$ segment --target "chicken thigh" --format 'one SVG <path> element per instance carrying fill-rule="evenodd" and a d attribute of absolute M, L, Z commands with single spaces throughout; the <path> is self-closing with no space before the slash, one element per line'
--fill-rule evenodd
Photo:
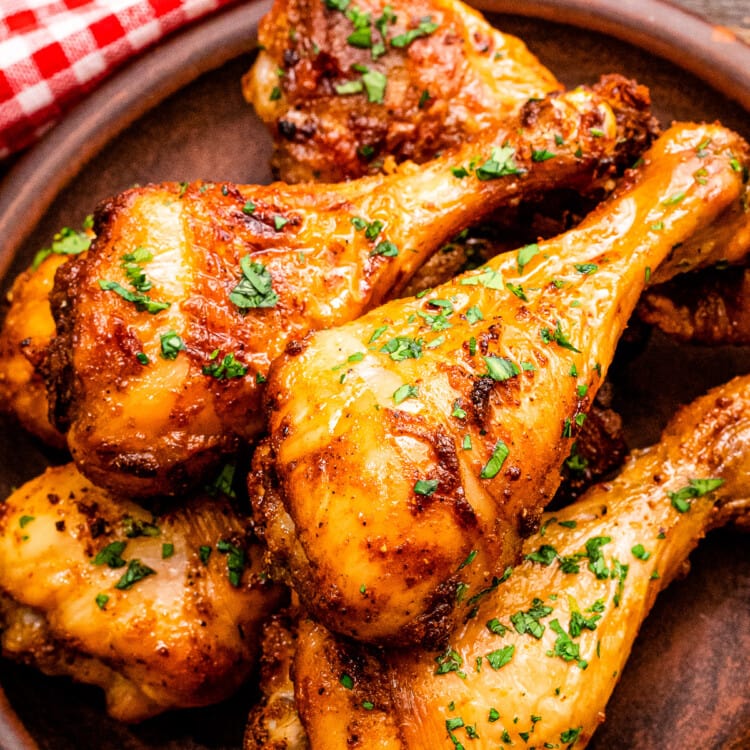
<path fill-rule="evenodd" d="M 260 625 L 284 601 L 285 591 L 264 577 L 261 550 L 244 521 L 224 498 L 205 495 L 193 498 L 180 509 L 157 517 L 127 500 L 113 497 L 90 484 L 71 464 L 51 469 L 18 489 L 0 507 L 0 642 L 4 656 L 34 665 L 48 674 L 64 675 L 105 689 L 108 713 L 122 721 L 138 721 L 168 709 L 211 704 L 230 695 L 252 671 L 258 652 Z"/>
<path fill-rule="evenodd" d="M 338 0 L 277 0 L 259 27 L 259 57 L 243 82 L 245 96 L 272 131 L 275 143 L 272 165 L 280 178 L 290 183 L 316 179 L 332 183 L 381 170 L 385 156 L 391 161 L 426 161 L 444 149 L 457 146 L 515 115 L 528 100 L 542 97 L 562 87 L 520 40 L 494 29 L 475 11 L 457 0 L 422 0 L 411 2 L 365 0 L 354 3 Z"/>

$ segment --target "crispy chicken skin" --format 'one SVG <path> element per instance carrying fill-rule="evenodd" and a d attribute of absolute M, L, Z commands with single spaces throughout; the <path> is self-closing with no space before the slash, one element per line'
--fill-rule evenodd
<path fill-rule="evenodd" d="M 640 301 L 637 310 L 639 317 L 645 322 L 658 327 L 664 332 L 680 341 L 704 344 L 750 344 L 750 269 L 740 267 L 694 274 L 677 283 L 669 282 L 649 290 Z"/>
<path fill-rule="evenodd" d="M 276 142 L 272 164 L 279 177 L 288 182 L 315 180 L 334 182 L 379 171 L 384 157 L 425 162 L 442 150 L 470 140 L 518 112 L 529 99 L 540 98 L 561 88 L 551 73 L 543 67 L 520 40 L 492 28 L 476 11 L 454 0 L 421 0 L 409 3 L 366 0 L 350 4 L 348 15 L 322 0 L 277 0 L 259 27 L 260 54 L 243 82 L 245 96 L 269 127 Z M 362 65 L 377 75 L 386 76 L 383 98 L 365 91 L 347 95 L 338 93 L 342 85 L 355 85 L 363 77 L 351 66 Z M 352 12 L 364 23 L 364 14 L 370 14 L 369 38 L 376 46 L 367 46 L 367 31 L 360 45 L 350 42 L 355 28 Z M 409 33 L 419 32 L 413 41 L 399 47 Z"/>
<path fill-rule="evenodd" d="M 49 306 L 49 295 L 53 286 L 56 269 L 68 258 L 59 254 L 51 254 L 36 268 L 22 272 L 15 280 L 8 297 L 10 304 L 0 335 L 0 409 L 14 413 L 23 427 L 44 441 L 56 447 L 64 447 L 65 441 L 61 433 L 50 424 L 45 383 L 39 369 L 44 359 L 46 349 L 55 333 L 55 325 Z"/>
<path fill-rule="evenodd" d="M 466 602 L 517 559 L 522 538 L 536 528 L 541 511 L 560 484 L 559 469 L 609 365 L 617 342 L 648 276 L 659 277 L 659 265 L 669 256 L 667 273 L 717 256 L 742 257 L 750 245 L 750 217 L 740 207 L 746 188 L 733 163 L 748 160 L 747 145 L 737 135 L 717 125 L 676 125 L 658 140 L 620 190 L 571 231 L 555 239 L 500 257 L 418 298 L 393 301 L 344 326 L 307 335 L 273 364 L 268 384 L 269 436 L 256 452 L 250 490 L 259 526 L 272 556 L 313 616 L 330 629 L 365 641 L 402 643 L 444 640 L 467 608 Z M 728 244 L 713 246 L 711 231 L 733 240 Z M 705 170 L 705 181 L 693 178 L 697 169 Z"/>
<path fill-rule="evenodd" d="M 632 455 L 617 480 L 593 487 L 576 504 L 544 516 L 543 530 L 524 542 L 525 558 L 504 581 L 478 598 L 471 616 L 452 637 L 445 651 L 408 650 L 378 651 L 338 638 L 310 620 L 301 620 L 298 633 L 279 618 L 270 624 L 265 640 L 275 645 L 276 675 L 262 686 L 266 699 L 251 715 L 244 750 L 269 747 L 263 741 L 282 725 L 290 742 L 271 745 L 275 750 L 341 750 L 352 747 L 403 750 L 447 750 L 460 743 L 466 747 L 584 747 L 604 717 L 604 709 L 627 658 L 639 628 L 659 592 L 687 566 L 687 556 L 708 529 L 748 515 L 750 505 L 750 375 L 715 389 L 682 410 L 669 425 L 658 445 Z M 301 737 L 292 703 L 280 700 L 293 690 L 307 737 Z"/>
<path fill-rule="evenodd" d="M 262 551 L 247 530 L 247 523 L 221 497 L 194 497 L 185 507 L 157 518 L 127 500 L 114 498 L 89 483 L 71 464 L 51 469 L 18 489 L 0 507 L 0 641 L 4 656 L 29 663 L 50 674 L 63 674 L 105 689 L 108 713 L 122 721 L 138 721 L 171 708 L 207 705 L 229 696 L 251 672 L 257 658 L 261 623 L 284 600 L 284 589 L 268 582 L 262 574 Z"/>
<path fill-rule="evenodd" d="M 424 259 L 467 224 L 495 208 L 556 185 L 588 185 L 620 159 L 642 149 L 652 125 L 645 89 L 614 75 L 591 90 L 580 89 L 526 105 L 515 124 L 489 134 L 481 144 L 470 145 L 423 166 L 404 164 L 394 175 L 370 177 L 336 186 L 239 186 L 206 183 L 155 185 L 126 191 L 99 208 L 95 220 L 96 240 L 89 252 L 60 268 L 51 299 L 58 334 L 51 344 L 49 392 L 55 423 L 67 432 L 68 444 L 79 469 L 98 485 L 131 496 L 180 493 L 241 440 L 252 440 L 263 427 L 262 385 L 271 361 L 283 351 L 289 339 L 351 320 L 402 288 Z M 161 341 L 175 334 L 182 347 L 165 359 Z M 540 162 L 532 155 L 542 148 L 556 155 Z M 234 301 L 242 278 L 244 308 Z M 459 166 L 467 170 L 464 178 L 453 174 Z"/>

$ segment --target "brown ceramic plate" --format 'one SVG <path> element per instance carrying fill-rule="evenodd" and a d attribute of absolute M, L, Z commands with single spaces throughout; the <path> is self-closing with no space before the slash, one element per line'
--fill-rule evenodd
<path fill-rule="evenodd" d="M 239 77 L 247 69 L 258 19 L 269 5 L 265 2 L 232 9 L 171 39 L 111 79 L 14 167 L 0 187 L 0 270 L 8 282 L 61 225 L 77 225 L 99 200 L 136 182 L 205 178 L 246 182 L 267 182 L 270 143 L 262 126 L 239 96 Z M 642 630 L 625 673 L 607 709 L 607 718 L 591 744 L 591 748 L 750 748 L 750 682 L 745 678 L 750 650 L 750 546 L 746 537 L 730 530 L 712 533 L 693 556 L 693 572 L 662 595 Z M 750 49 L 695 18 L 661 3 L 573 0 L 518 2 L 487 0 L 483 9 L 516 14 L 491 17 L 498 26 L 521 37 L 568 84 L 594 81 L 600 73 L 619 71 L 649 85 L 660 119 L 718 119 L 750 137 Z M 172 750 L 240 747 L 245 715 L 254 695 L 252 686 L 222 706 L 170 714 L 129 728 L 107 718 L 99 692 L 1 661 L 0 678 L 9 703 L 0 702 L 0 748 Z M 652 442 L 678 404 L 750 367 L 750 349 L 679 347 L 655 335 L 642 353 L 613 367 L 612 376 L 632 446 Z M 40 471 L 45 462 L 63 460 L 21 433 L 11 421 L 0 422 L 0 496 Z"/>

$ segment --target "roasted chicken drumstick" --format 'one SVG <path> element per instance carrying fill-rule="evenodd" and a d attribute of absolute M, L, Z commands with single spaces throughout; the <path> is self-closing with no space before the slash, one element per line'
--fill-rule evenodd
<path fill-rule="evenodd" d="M 425 0 L 387 3 L 377 0 L 352 3 L 329 0 L 277 0 L 259 28 L 260 54 L 243 83 L 246 97 L 271 130 L 276 142 L 272 164 L 280 178 L 290 183 L 316 179 L 331 183 L 379 171 L 386 156 L 399 162 L 408 159 L 423 163 L 440 151 L 458 145 L 516 114 L 529 99 L 540 98 L 562 87 L 520 40 L 491 27 L 478 12 L 455 0 Z"/>
<path fill-rule="evenodd" d="M 260 527 L 273 557 L 314 617 L 332 630 L 366 641 L 400 643 L 444 640 L 477 592 L 488 588 L 518 556 L 522 538 L 536 528 L 541 511 L 557 489 L 561 464 L 610 363 L 619 336 L 647 280 L 659 276 L 659 265 L 669 256 L 668 272 L 715 257 L 740 258 L 750 246 L 750 216 L 744 210 L 743 165 L 747 163 L 748 147 L 737 135 L 717 125 L 676 125 L 658 140 L 623 187 L 575 229 L 551 241 L 523 247 L 418 298 L 393 301 L 344 326 L 314 333 L 289 347 L 272 367 L 267 394 L 270 434 L 257 452 L 250 490 Z"/>
<path fill-rule="evenodd" d="M 185 507 L 157 518 L 128 500 L 113 497 L 90 484 L 71 464 L 51 469 L 18 489 L 0 507 L 0 642 L 4 656 L 34 665 L 49 674 L 63 674 L 105 689 L 108 713 L 122 721 L 137 721 L 169 709 L 216 703 L 234 692 L 252 670 L 257 656 L 261 623 L 284 601 L 284 589 L 267 581 L 262 572 L 262 552 L 243 520 L 224 498 L 205 495 L 186 501 Z"/>
<path fill-rule="evenodd" d="M 681 411 L 666 428 L 660 444 L 632 455 L 618 479 L 590 489 L 578 503 L 543 517 L 542 529 L 523 543 L 524 561 L 502 575 L 502 581 L 473 598 L 468 618 L 443 651 L 405 650 L 380 651 L 339 639 L 311 620 L 302 620 L 296 642 L 281 619 L 272 624 L 264 639 L 282 668 L 265 688 L 266 702 L 252 713 L 244 749 L 268 747 L 289 750 L 342 750 L 353 746 L 383 750 L 448 750 L 457 746 L 483 748 L 540 747 L 583 748 L 605 716 L 603 712 L 641 624 L 659 592 L 684 568 L 688 555 L 707 530 L 750 513 L 750 375 L 715 389 Z"/>
<path fill-rule="evenodd" d="M 178 493 L 242 440 L 253 440 L 264 424 L 260 401 L 268 366 L 291 338 L 353 319 L 402 287 L 424 259 L 469 222 L 498 206 L 558 184 L 585 184 L 634 149 L 638 153 L 651 133 L 646 91 L 615 75 L 591 90 L 581 89 L 526 105 L 517 121 L 482 141 L 420 167 L 406 163 L 394 175 L 371 177 L 336 186 L 234 186 L 225 184 L 161 185 L 129 190 L 104 205 L 95 216 L 96 241 L 86 255 L 70 260 L 58 274 L 51 301 L 59 333 L 50 346 L 50 401 L 57 426 L 68 431 L 68 444 L 79 469 L 98 485 L 129 496 Z"/>

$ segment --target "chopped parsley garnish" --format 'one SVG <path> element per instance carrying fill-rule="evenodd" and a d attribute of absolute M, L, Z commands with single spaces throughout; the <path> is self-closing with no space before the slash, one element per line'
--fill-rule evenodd
<path fill-rule="evenodd" d="M 488 722 L 493 723 L 499 720 L 500 716 L 499 712 L 493 707 L 491 707 L 488 714 Z"/>
<path fill-rule="evenodd" d="M 364 90 L 364 86 L 362 80 L 352 80 L 334 86 L 336 93 L 340 95 L 348 95 L 360 93 Z"/>
<path fill-rule="evenodd" d="M 204 488 L 210 496 L 216 496 L 219 492 L 230 498 L 236 499 L 237 494 L 233 486 L 236 466 L 232 463 L 225 463 L 214 480 Z"/>
<path fill-rule="evenodd" d="M 436 675 L 446 674 L 450 672 L 455 672 L 461 679 L 466 679 L 466 674 L 461 668 L 463 664 L 462 658 L 458 652 L 449 646 L 444 653 L 434 658 L 437 664 L 435 672 Z"/>
<path fill-rule="evenodd" d="M 405 32 L 394 37 L 390 40 L 390 44 L 394 47 L 398 48 L 402 48 L 406 47 L 418 38 L 430 35 L 439 27 L 439 24 L 433 22 L 429 16 L 420 20 L 418 27 Z"/>
<path fill-rule="evenodd" d="M 100 288 L 105 291 L 113 291 L 127 301 L 135 304 L 137 310 L 141 311 L 145 311 L 151 314 L 155 314 L 170 307 L 171 302 L 161 302 L 153 300 L 147 295 L 139 292 L 133 292 L 125 288 L 116 282 L 102 279 L 98 282 Z"/>
<path fill-rule="evenodd" d="M 650 552 L 646 551 L 645 547 L 641 544 L 635 544 L 631 549 L 632 554 L 638 559 L 646 561 L 650 558 L 651 554 Z"/>
<path fill-rule="evenodd" d="M 554 158 L 557 154 L 546 149 L 538 150 L 532 150 L 532 161 L 537 162 L 542 162 Z"/>
<path fill-rule="evenodd" d="M 380 241 L 370 253 L 370 256 L 376 256 L 380 255 L 388 257 L 396 257 L 398 254 L 398 249 L 396 245 L 389 241 Z"/>
<path fill-rule="evenodd" d="M 247 372 L 247 366 L 241 363 L 236 360 L 234 354 L 226 354 L 220 362 L 215 361 L 208 365 L 204 365 L 201 372 L 205 375 L 211 376 L 219 380 L 244 377 Z M 209 358 L 215 360 L 218 356 L 218 350 L 214 350 Z"/>
<path fill-rule="evenodd" d="M 667 492 L 673 507 L 681 513 L 687 512 L 690 508 L 690 501 L 695 498 L 701 497 L 721 487 L 724 483 L 724 479 L 712 478 L 706 479 L 690 479 L 688 486 L 682 488 L 676 492 Z"/>
<path fill-rule="evenodd" d="M 430 496 L 437 490 L 439 483 L 437 479 L 432 479 L 428 480 L 418 480 L 413 487 L 415 494 L 426 496 Z"/>
<path fill-rule="evenodd" d="M 514 613 L 510 618 L 512 624 L 516 631 L 521 635 L 528 634 L 539 640 L 545 629 L 545 625 L 540 622 L 543 617 L 547 617 L 554 609 L 544 604 L 542 600 L 538 598 L 533 598 L 532 605 L 528 610 Z"/>
<path fill-rule="evenodd" d="M 599 580 L 608 578 L 609 574 L 601 547 L 611 542 L 612 538 L 604 535 L 599 537 L 593 537 L 585 542 L 586 556 L 589 560 L 588 567 L 589 569 Z"/>
<path fill-rule="evenodd" d="M 530 553 L 525 556 L 525 559 L 542 564 L 543 565 L 548 566 L 557 558 L 558 554 L 557 550 L 550 545 L 544 545 L 540 546 L 535 552 Z"/>
<path fill-rule="evenodd" d="M 241 309 L 262 308 L 276 307 L 279 298 L 272 286 L 272 278 L 266 267 L 261 263 L 252 261 L 250 255 L 246 255 L 239 261 L 244 276 L 230 294 L 228 299 Z"/>
<path fill-rule="evenodd" d="M 136 583 L 148 576 L 155 574 L 154 570 L 137 559 L 133 559 L 129 561 L 126 571 L 114 586 L 118 589 L 125 590 L 130 588 Z"/>
<path fill-rule="evenodd" d="M 163 543 L 162 546 L 161 555 L 162 559 L 168 559 L 174 555 L 175 548 L 173 543 Z"/>
<path fill-rule="evenodd" d="M 468 433 L 463 437 L 462 444 L 462 448 L 465 450 L 471 450 L 472 448 L 472 444 L 471 437 Z"/>
<path fill-rule="evenodd" d="M 383 103 L 385 91 L 387 84 L 387 78 L 383 73 L 373 70 L 368 70 L 362 74 L 362 82 L 369 102 L 374 103 Z"/>
<path fill-rule="evenodd" d="M 27 515 L 22 515 L 19 520 L 19 528 L 24 529 L 27 525 L 35 520 L 35 516 Z"/>
<path fill-rule="evenodd" d="M 184 343 L 180 336 L 173 330 L 172 330 L 160 335 L 161 356 L 166 360 L 175 360 L 179 352 L 185 349 Z"/>
<path fill-rule="evenodd" d="M 365 231 L 365 237 L 369 240 L 375 240 L 381 232 L 385 224 L 380 220 L 376 219 L 363 227 Z"/>
<path fill-rule="evenodd" d="M 125 566 L 126 562 L 121 556 L 128 542 L 120 541 L 116 541 L 110 543 L 97 553 L 91 562 L 95 565 L 103 565 L 105 564 L 111 568 L 119 568 Z"/>
<path fill-rule="evenodd" d="M 506 282 L 506 288 L 510 291 L 517 297 L 523 301 L 528 303 L 528 299 L 522 286 L 523 285 L 516 285 L 510 282 Z"/>
<path fill-rule="evenodd" d="M 500 622 L 498 618 L 493 618 L 486 622 L 486 628 L 492 633 L 497 635 L 502 636 L 507 632 L 508 628 Z"/>
<path fill-rule="evenodd" d="M 478 550 L 472 550 L 467 557 L 461 564 L 457 570 L 460 570 L 466 567 L 472 563 L 478 554 Z"/>
<path fill-rule="evenodd" d="M 491 157 L 475 169 L 475 173 L 477 178 L 482 181 L 487 181 L 500 178 L 504 176 L 519 174 L 523 171 L 517 167 L 514 159 L 515 149 L 509 146 L 494 147 L 492 151 Z"/>
<path fill-rule="evenodd" d="M 389 328 L 386 324 L 375 329 L 368 342 L 369 343 L 373 343 Z"/>
<path fill-rule="evenodd" d="M 216 548 L 219 553 L 227 555 L 227 560 L 228 578 L 231 585 L 235 588 L 239 588 L 241 584 L 241 580 L 245 567 L 245 551 L 226 540 L 221 539 L 216 543 Z"/>
<path fill-rule="evenodd" d="M 662 201 L 662 205 L 668 206 L 677 204 L 681 202 L 685 197 L 685 192 L 677 192 Z"/>
<path fill-rule="evenodd" d="M 476 305 L 469 308 L 465 313 L 467 321 L 471 324 L 475 324 L 475 323 L 484 319 L 481 309 Z"/>
<path fill-rule="evenodd" d="M 108 594 L 100 593 L 95 597 L 95 602 L 97 606 L 100 610 L 105 610 L 106 605 L 110 598 Z"/>
<path fill-rule="evenodd" d="M 134 518 L 128 515 L 123 518 L 123 527 L 125 536 L 129 538 L 146 537 L 155 537 L 160 536 L 161 532 L 159 527 L 154 523 Z"/>
<path fill-rule="evenodd" d="M 569 747 L 572 747 L 572 745 L 578 738 L 582 730 L 582 726 L 575 728 L 570 728 L 564 731 L 560 735 L 560 741 L 564 743 L 570 743 Z"/>
<path fill-rule="evenodd" d="M 488 375 L 494 380 L 500 382 L 507 380 L 521 373 L 519 367 L 509 359 L 500 357 L 486 356 L 483 357 L 488 368 Z"/>
<path fill-rule="evenodd" d="M 398 336 L 385 343 L 379 350 L 389 354 L 392 360 L 397 361 L 402 361 L 410 358 L 417 359 L 422 356 L 422 341 L 408 336 Z"/>
<path fill-rule="evenodd" d="M 625 579 L 629 570 L 629 565 L 621 563 L 621 562 L 613 558 L 613 565 L 611 573 L 611 578 L 618 580 L 616 591 L 613 600 L 615 607 L 619 607 L 624 588 Z"/>
<path fill-rule="evenodd" d="M 207 545 L 200 545 L 198 552 L 200 561 L 205 565 L 207 564 L 212 552 L 212 548 Z"/>
<path fill-rule="evenodd" d="M 125 254 L 122 258 L 123 262 L 122 267 L 128 280 L 133 288 L 139 292 L 148 292 L 152 287 L 152 283 L 147 279 L 144 269 L 138 264 L 150 262 L 153 258 L 153 254 L 147 249 L 142 247 L 138 247 L 131 253 Z"/>
<path fill-rule="evenodd" d="M 416 386 L 405 384 L 397 389 L 393 394 L 394 403 L 398 405 L 408 398 L 416 398 L 418 395 L 418 390 Z"/>
<path fill-rule="evenodd" d="M 77 255 L 86 251 L 90 246 L 92 240 L 87 233 L 75 230 L 69 227 L 63 227 L 59 232 L 55 234 L 50 247 L 43 248 L 36 253 L 33 259 L 31 266 L 32 270 L 36 270 L 48 256 L 53 254 L 68 255 Z M 84 228 L 90 228 L 92 217 L 88 217 L 84 224 Z"/>
<path fill-rule="evenodd" d="M 509 454 L 509 450 L 507 446 L 502 440 L 498 440 L 495 445 L 491 457 L 482 469 L 480 475 L 481 479 L 492 479 L 499 473 L 506 459 Z"/>
<path fill-rule="evenodd" d="M 256 209 L 256 205 L 249 199 L 242 207 L 242 212 L 247 215 L 250 215 L 254 213 Z"/>
<path fill-rule="evenodd" d="M 282 93 L 280 87 L 274 86 L 271 91 L 269 97 L 269 101 L 277 101 L 281 99 Z"/>
<path fill-rule="evenodd" d="M 149 357 L 143 352 L 137 352 L 135 356 L 138 362 L 142 365 L 149 365 L 150 361 Z"/>
<path fill-rule="evenodd" d="M 498 670 L 509 663 L 514 655 L 515 645 L 511 644 L 486 654 L 485 657 L 493 670 Z"/>
<path fill-rule="evenodd" d="M 375 704 L 370 701 L 366 700 L 361 704 L 364 709 L 370 711 L 374 709 L 374 705 Z"/>
<path fill-rule="evenodd" d="M 569 625 L 569 630 L 571 637 L 578 637 L 584 628 L 593 631 L 596 629 L 598 621 L 601 619 L 601 614 L 593 614 L 589 617 L 585 617 L 580 611 L 574 611 L 571 615 L 571 619 Z"/>
<path fill-rule="evenodd" d="M 339 679 L 341 685 L 348 690 L 352 690 L 354 686 L 354 680 L 350 675 L 346 673 L 342 673 Z"/>
<path fill-rule="evenodd" d="M 599 267 L 596 263 L 577 263 L 573 266 L 578 272 L 584 275 L 589 275 L 597 271 Z"/>
<path fill-rule="evenodd" d="M 517 253 L 517 263 L 518 273 L 522 274 L 526 265 L 539 253 L 539 246 L 535 242 L 519 249 Z"/>
<path fill-rule="evenodd" d="M 503 288 L 503 283 L 502 276 L 499 272 L 485 266 L 478 274 L 462 277 L 459 282 L 463 285 L 473 286 L 480 285 L 490 289 L 494 289 L 498 290 Z"/>
<path fill-rule="evenodd" d="M 560 347 L 580 354 L 580 350 L 575 347 L 561 329 L 561 327 L 559 319 L 553 332 L 547 327 L 543 327 L 541 330 L 541 338 L 546 343 L 550 343 L 554 341 Z"/>
<path fill-rule="evenodd" d="M 554 645 L 554 650 L 546 652 L 550 656 L 557 656 L 567 662 L 576 661 L 580 669 L 585 669 L 588 665 L 585 660 L 580 659 L 580 646 L 572 640 L 570 636 L 564 629 L 556 618 L 549 623 L 551 630 L 558 634 L 557 638 Z"/>
<path fill-rule="evenodd" d="M 450 416 L 460 419 L 465 419 L 467 415 L 466 411 L 460 406 L 460 400 L 456 399 L 453 404 L 453 409 Z"/>
<path fill-rule="evenodd" d="M 280 231 L 288 222 L 289 224 L 289 219 L 286 218 L 278 214 L 273 216 L 274 226 L 276 231 Z"/>

